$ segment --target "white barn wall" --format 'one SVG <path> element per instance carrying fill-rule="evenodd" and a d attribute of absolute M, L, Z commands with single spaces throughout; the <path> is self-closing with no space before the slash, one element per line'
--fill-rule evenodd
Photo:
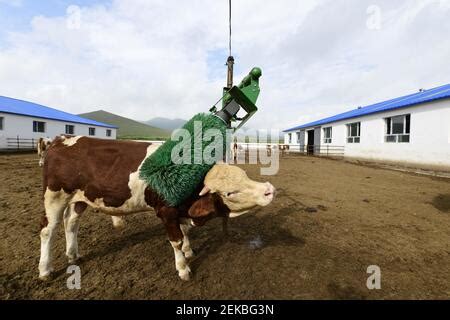
<path fill-rule="evenodd" d="M 4 113 L 0 113 L 0 117 L 4 117 L 3 126 L 3 130 L 0 130 L 0 149 L 5 148 L 7 145 L 6 138 L 16 138 L 18 135 L 20 138 L 31 139 L 38 139 L 41 137 L 53 138 L 61 134 L 65 134 L 65 125 L 73 125 L 75 129 L 74 135 L 80 135 L 89 136 L 89 128 L 94 127 L 96 130 L 96 135 L 91 137 L 106 139 L 116 139 L 117 130 L 114 128 L 109 128 L 92 125 L 81 124 L 41 118 Z M 41 121 L 46 123 L 46 132 L 43 133 L 39 132 L 33 132 L 33 121 Z M 111 137 L 106 137 L 106 130 L 111 129 Z"/>
<path fill-rule="evenodd" d="M 450 100 L 446 99 L 419 105 L 365 116 L 322 125 L 322 129 L 326 127 L 332 126 L 332 142 L 329 146 L 345 146 L 345 157 L 356 158 L 379 161 L 401 162 L 419 165 L 427 165 L 450 168 Z M 385 131 L 385 118 L 405 114 L 411 114 L 410 143 L 384 143 Z M 347 143 L 347 130 L 346 125 L 355 122 L 361 122 L 361 143 Z M 299 145 L 298 141 L 294 140 L 297 134 L 293 131 L 293 144 Z M 321 145 L 325 146 L 322 133 Z M 287 144 L 287 132 L 284 139 Z M 312 129 L 306 127 L 306 131 Z"/>
<path fill-rule="evenodd" d="M 300 131 L 294 131 L 289 133 L 292 133 L 292 140 L 291 145 L 298 145 L 299 143 L 298 139 L 297 138 L 297 133 L 295 133 Z M 287 132 L 284 136 L 284 142 L 285 144 L 289 144 L 289 137 Z"/>

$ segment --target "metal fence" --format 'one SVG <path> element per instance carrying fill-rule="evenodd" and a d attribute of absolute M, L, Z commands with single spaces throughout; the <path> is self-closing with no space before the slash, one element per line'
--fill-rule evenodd
<path fill-rule="evenodd" d="M 332 157 L 343 157 L 345 153 L 345 146 L 324 145 L 285 145 L 285 148 L 282 147 L 282 154 L 297 154 L 313 156 Z M 286 147 L 288 146 L 288 150 Z"/>
<path fill-rule="evenodd" d="M 9 151 L 28 151 L 35 150 L 37 149 L 37 145 L 38 139 L 30 138 L 22 138 L 18 136 L 14 138 L 6 138 L 6 149 Z"/>
<path fill-rule="evenodd" d="M 265 150 L 269 156 L 275 150 L 279 152 L 280 156 L 295 155 L 322 156 L 320 157 L 338 157 L 336 158 L 344 157 L 345 150 L 345 146 L 317 145 L 306 145 L 302 146 L 298 145 L 276 144 L 264 143 L 237 143 L 237 149 L 232 147 L 235 160 L 238 155 L 248 158 L 248 154 L 253 151 L 260 150 L 260 151 Z"/>

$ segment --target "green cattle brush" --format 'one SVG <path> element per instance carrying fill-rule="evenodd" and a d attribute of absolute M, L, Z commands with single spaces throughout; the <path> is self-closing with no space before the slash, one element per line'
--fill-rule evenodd
<path fill-rule="evenodd" d="M 224 88 L 222 99 L 222 108 L 218 111 L 215 105 L 208 113 L 198 113 L 183 126 L 181 131 L 175 131 L 172 137 L 181 135 L 183 139 L 187 137 L 182 135 L 182 131 L 189 133 L 188 145 L 182 146 L 183 141 L 171 139 L 167 141 L 145 160 L 140 169 L 140 177 L 171 206 L 178 206 L 195 192 L 203 182 L 205 176 L 215 163 L 204 159 L 203 155 L 205 150 L 212 150 L 211 155 L 216 161 L 224 160 L 222 155 L 226 155 L 229 149 L 227 134 L 233 132 L 242 127 L 257 110 L 256 103 L 260 90 L 259 85 L 259 79 L 262 73 L 260 68 L 253 68 L 238 86 Z M 211 136 L 204 137 L 208 129 L 215 129 L 216 134 L 220 132 L 222 139 L 213 140 Z M 183 158 L 183 162 L 173 161 L 173 152 L 178 158 Z M 245 113 L 243 117 L 237 117 L 242 108 Z M 218 140 L 221 145 L 217 147 Z M 218 150 L 223 152 L 215 152 Z"/>

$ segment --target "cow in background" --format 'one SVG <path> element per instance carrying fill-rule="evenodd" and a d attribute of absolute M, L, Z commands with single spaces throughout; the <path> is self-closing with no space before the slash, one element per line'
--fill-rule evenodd
<path fill-rule="evenodd" d="M 52 139 L 46 138 L 44 138 L 40 137 L 37 143 L 37 151 L 39 159 L 39 166 L 43 167 L 47 151 L 50 146 L 52 142 Z"/>

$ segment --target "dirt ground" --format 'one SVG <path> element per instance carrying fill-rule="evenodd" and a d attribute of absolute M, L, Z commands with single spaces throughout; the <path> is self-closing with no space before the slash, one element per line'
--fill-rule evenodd
<path fill-rule="evenodd" d="M 279 172 L 276 176 L 260 177 L 258 166 L 247 165 L 243 166 L 251 177 L 258 180 L 269 180 L 278 190 L 277 197 L 271 205 L 230 221 L 230 235 L 225 240 L 222 236 L 221 220 L 211 221 L 207 226 L 191 230 L 191 240 L 196 256 L 191 263 L 194 278 L 189 282 L 179 281 L 174 265 L 174 256 L 162 225 L 152 212 L 127 217 L 126 229 L 118 231 L 113 229 L 110 217 L 88 210 L 82 219 L 79 236 L 80 253 L 84 256 L 79 264 L 82 275 L 81 290 L 68 290 L 66 284 L 67 279 L 63 227 L 59 231 L 54 252 L 56 275 L 50 282 L 43 283 L 38 280 L 39 240 L 39 224 L 43 211 L 41 184 L 41 170 L 37 165 L 36 155 L 0 155 L 0 294 L 1 299 L 450 299 L 450 180 L 422 176 L 347 163 L 342 161 L 294 156 L 282 158 Z M 381 267 L 381 290 L 370 290 L 366 288 L 367 268 L 370 264 Z"/>

